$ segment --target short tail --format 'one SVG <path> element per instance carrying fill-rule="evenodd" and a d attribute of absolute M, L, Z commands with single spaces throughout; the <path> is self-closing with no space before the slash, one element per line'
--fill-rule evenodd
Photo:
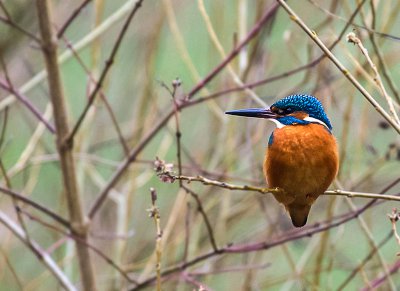
<path fill-rule="evenodd" d="M 306 224 L 311 205 L 304 205 L 292 204 L 287 206 L 287 209 L 290 215 L 292 222 L 295 227 L 301 227 L 305 225 Z"/>

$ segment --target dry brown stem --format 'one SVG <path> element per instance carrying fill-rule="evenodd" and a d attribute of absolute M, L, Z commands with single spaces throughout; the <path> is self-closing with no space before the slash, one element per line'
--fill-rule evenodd
<path fill-rule="evenodd" d="M 79 193 L 73 156 L 73 144 L 65 142 L 69 134 L 68 120 L 59 68 L 57 58 L 57 45 L 52 23 L 51 10 L 48 0 L 37 0 L 37 10 L 42 41 L 42 49 L 46 65 L 48 76 L 49 92 L 53 106 L 57 135 L 56 139 L 62 172 L 64 189 L 71 219 L 72 232 L 79 237 L 82 241 L 86 242 L 88 238 L 88 221 L 84 214 L 81 198 Z M 97 290 L 89 249 L 86 245 L 77 243 L 76 245 L 83 286 L 84 290 L 93 291 Z"/>

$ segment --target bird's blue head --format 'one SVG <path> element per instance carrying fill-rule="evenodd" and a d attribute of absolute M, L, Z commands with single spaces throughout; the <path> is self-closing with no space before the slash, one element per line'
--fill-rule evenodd
<path fill-rule="evenodd" d="M 324 123 L 329 130 L 333 130 L 331 124 L 328 118 L 320 101 L 316 98 L 310 95 L 301 94 L 297 94 L 288 96 L 278 101 L 271 106 L 270 110 L 278 115 L 277 120 L 286 125 L 292 124 L 292 122 L 296 123 L 301 124 L 305 121 L 309 123 L 316 122 L 320 121 Z M 301 122 L 297 123 L 299 119 Z"/>
<path fill-rule="evenodd" d="M 255 108 L 235 110 L 224 112 L 227 114 L 251 117 L 264 118 L 269 119 L 275 122 L 279 128 L 288 125 L 306 125 L 311 123 L 315 123 L 323 125 L 330 131 L 332 130 L 331 124 L 326 114 L 322 105 L 318 99 L 310 95 L 302 94 L 294 94 L 286 97 L 272 104 L 270 108 Z"/>

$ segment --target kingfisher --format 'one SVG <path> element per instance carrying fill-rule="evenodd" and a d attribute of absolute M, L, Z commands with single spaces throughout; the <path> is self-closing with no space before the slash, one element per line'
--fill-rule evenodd
<path fill-rule="evenodd" d="M 336 140 L 332 133 L 332 126 L 320 101 L 314 96 L 303 94 L 296 94 L 285 97 L 267 108 L 254 108 L 234 110 L 225 112 L 226 114 L 249 117 L 262 118 L 272 121 L 276 124 L 276 128 L 270 135 L 263 164 L 264 173 L 268 187 L 275 187 L 279 190 L 273 193 L 276 200 L 282 204 L 288 212 L 295 227 L 301 227 L 305 225 L 312 205 L 320 195 L 324 193 L 333 181 L 338 171 L 339 163 L 338 149 Z"/>

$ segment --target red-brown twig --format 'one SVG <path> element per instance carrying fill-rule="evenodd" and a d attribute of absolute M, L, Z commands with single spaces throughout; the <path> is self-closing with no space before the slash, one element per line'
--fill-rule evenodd
<path fill-rule="evenodd" d="M 74 20 L 81 12 L 92 0 L 84 0 L 72 13 L 61 27 L 58 32 L 56 37 L 60 39 L 64 34 L 67 29 Z"/>
<path fill-rule="evenodd" d="M 14 198 L 15 199 L 25 203 L 31 206 L 47 215 L 62 225 L 69 229 L 71 228 L 70 222 L 56 213 L 42 205 L 26 197 L 26 196 L 9 189 L 0 186 L 0 192 L 1 192 Z"/>
<path fill-rule="evenodd" d="M 359 289 L 362 291 L 375 290 L 379 289 L 378 287 L 384 283 L 388 277 L 387 274 L 385 274 L 381 276 L 370 282 L 369 286 Z M 392 265 L 392 267 L 390 267 L 389 272 L 390 275 L 396 273 L 400 268 L 400 260 L 397 261 L 397 262 Z"/>
<path fill-rule="evenodd" d="M 5 63 L 2 55 L 0 55 L 0 63 L 4 73 L 5 77 L 5 81 L 4 81 L 0 79 L 0 87 L 12 94 L 30 111 L 31 111 L 33 115 L 43 123 L 49 131 L 53 134 L 55 133 L 55 129 L 54 126 L 49 123 L 42 115 L 39 111 L 29 100 L 29 99 L 19 92 L 13 85 L 10 77 L 8 73 L 7 67 Z"/>
<path fill-rule="evenodd" d="M 10 83 L 8 84 L 4 81 L 0 79 L 0 87 L 12 94 L 34 115 L 38 120 L 44 124 L 49 131 L 53 134 L 55 134 L 55 129 L 53 125 L 48 122 L 34 105 L 30 102 L 28 98 L 23 95 L 13 87 Z"/>

